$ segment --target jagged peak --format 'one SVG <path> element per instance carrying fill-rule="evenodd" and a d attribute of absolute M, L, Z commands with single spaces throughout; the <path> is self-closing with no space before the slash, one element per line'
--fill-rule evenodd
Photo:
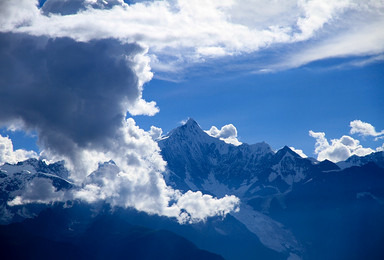
<path fill-rule="evenodd" d="M 201 128 L 197 122 L 192 118 L 189 118 L 184 124 L 170 131 L 167 136 L 170 137 L 170 136 L 179 135 L 203 135 L 203 136 L 207 135 Z"/>
<path fill-rule="evenodd" d="M 196 126 L 200 127 L 196 121 L 192 118 L 191 117 L 189 118 L 188 119 L 183 125 L 188 126 Z"/>
<path fill-rule="evenodd" d="M 298 158 L 302 158 L 302 157 L 292 150 L 292 149 L 285 145 L 285 146 L 276 152 L 276 156 L 279 158 L 282 158 L 284 155 L 289 154 L 293 156 L 294 157 Z"/>

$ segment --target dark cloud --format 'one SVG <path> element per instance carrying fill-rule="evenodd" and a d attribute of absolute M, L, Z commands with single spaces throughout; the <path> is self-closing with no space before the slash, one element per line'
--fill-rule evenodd
<path fill-rule="evenodd" d="M 81 11 L 86 10 L 87 7 L 91 7 L 97 9 L 110 9 L 116 5 L 123 5 L 124 3 L 130 5 L 142 2 L 151 2 L 148 0 L 107 0 L 109 1 L 101 0 L 92 1 L 78 0 L 50 0 L 44 1 L 46 0 L 40 0 L 39 5 L 44 14 L 48 14 L 51 13 L 65 15 L 75 14 Z"/>
<path fill-rule="evenodd" d="M 144 50 L 136 44 L 122 44 L 116 40 L 109 39 L 86 42 L 77 42 L 68 38 L 59 38 L 53 39 L 10 33 L 0 33 L 0 124 L 5 125 L 17 120 L 22 122 L 25 128 L 36 131 L 39 136 L 39 143 L 45 148 L 67 156 L 77 148 L 82 148 L 103 146 L 108 136 L 113 136 L 121 125 L 127 110 L 126 106 L 141 97 L 141 89 L 138 78 L 133 68 L 132 58 Z"/>

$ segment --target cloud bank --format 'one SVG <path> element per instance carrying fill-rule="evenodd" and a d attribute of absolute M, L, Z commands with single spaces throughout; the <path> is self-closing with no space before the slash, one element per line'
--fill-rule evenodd
<path fill-rule="evenodd" d="M 334 57 L 381 55 L 384 50 L 384 33 L 381 29 L 384 24 L 384 4 L 380 1 L 336 0 L 332 1 L 314 0 L 250 0 L 242 1 L 228 0 L 224 1 L 180 0 L 151 1 L 137 2 L 130 5 L 118 0 L 110 1 L 48 0 L 40 10 L 32 0 L 18 1 L 17 5 L 12 0 L 2 1 L 0 27 L 3 31 L 24 32 L 35 35 L 46 35 L 52 37 L 70 37 L 79 41 L 89 41 L 95 39 L 115 38 L 123 42 L 136 42 L 143 46 L 149 47 L 153 67 L 158 71 L 177 71 L 185 64 L 203 62 L 212 58 L 245 54 L 281 47 L 289 46 L 289 55 L 280 58 L 273 64 L 258 64 L 271 69 L 279 69 L 300 66 L 315 60 Z"/>

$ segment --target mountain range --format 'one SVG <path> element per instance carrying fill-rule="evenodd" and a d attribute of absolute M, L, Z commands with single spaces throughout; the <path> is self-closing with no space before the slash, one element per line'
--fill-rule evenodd
<path fill-rule="evenodd" d="M 265 142 L 249 145 L 244 143 L 238 146 L 233 145 L 208 135 L 192 118 L 182 125 L 157 140 L 163 157 L 167 164 L 167 171 L 163 173 L 167 184 L 182 191 L 199 191 L 221 197 L 227 194 L 237 196 L 241 202 L 239 212 L 232 212 L 224 218 L 214 217 L 202 223 L 180 225 L 172 219 L 150 215 L 130 209 L 114 209 L 112 215 L 106 204 L 91 205 L 75 202 L 70 208 L 67 203 L 56 203 L 51 209 L 43 204 L 35 203 L 10 207 L 7 202 L 14 198 L 22 189 L 36 178 L 48 179 L 58 190 L 68 190 L 74 188 L 63 162 L 48 164 L 37 159 L 30 159 L 15 165 L 7 164 L 0 166 L 0 212 L 1 220 L 0 235 L 8 249 L 17 250 L 14 244 L 25 245 L 29 243 L 23 237 L 37 241 L 36 248 L 49 241 L 53 247 L 63 251 L 65 247 L 73 248 L 75 255 L 70 257 L 84 256 L 83 249 L 88 247 L 82 241 L 88 241 L 98 237 L 109 237 L 105 244 L 105 250 L 114 248 L 117 253 L 114 258 L 128 253 L 121 248 L 133 243 L 138 251 L 138 259 L 157 259 L 140 253 L 140 245 L 148 244 L 154 245 L 169 237 L 170 244 L 154 249 L 158 254 L 171 255 L 177 257 L 161 259 L 186 259 L 178 249 L 183 248 L 197 259 L 222 259 L 270 259 L 384 259 L 384 169 L 384 152 L 378 152 L 362 157 L 354 156 L 336 164 L 327 160 L 320 162 L 312 158 L 303 158 L 288 147 L 275 151 Z M 47 214 L 53 216 L 66 215 L 66 220 L 61 222 L 52 230 L 61 237 L 46 235 L 36 237 L 36 229 L 43 228 L 44 223 L 51 223 L 55 217 L 47 218 Z M 111 226 L 111 222 L 121 223 L 122 229 Z M 86 217 L 86 221 L 77 219 L 79 214 Z M 59 230 L 75 230 L 66 234 Z M 117 241 L 125 241 L 118 249 Z M 73 227 L 69 223 L 83 223 Z M 20 236 L 11 235 L 19 230 Z M 104 255 L 101 251 L 95 255 Z"/>

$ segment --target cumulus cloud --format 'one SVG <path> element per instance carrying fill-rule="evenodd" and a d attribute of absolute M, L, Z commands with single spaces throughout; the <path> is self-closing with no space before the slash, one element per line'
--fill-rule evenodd
<path fill-rule="evenodd" d="M 4 137 L 0 135 L 0 165 L 1 165 L 5 163 L 15 164 L 21 161 L 23 161 L 29 158 L 35 158 L 39 156 L 33 151 L 28 151 L 21 149 L 14 150 L 12 140 L 8 137 Z"/>
<path fill-rule="evenodd" d="M 368 123 L 364 122 L 360 120 L 353 120 L 355 121 L 351 121 L 350 124 L 351 129 L 350 130 L 350 134 L 358 134 L 364 136 L 372 136 L 376 137 L 384 134 L 384 130 L 377 132 L 375 129 L 375 127 Z"/>
<path fill-rule="evenodd" d="M 176 0 L 136 2 L 130 5 L 118 0 L 113 1 L 47 0 L 40 11 L 36 5 L 36 1 L 29 0 L 18 1 L 17 5 L 11 0 L 2 1 L 0 27 L 2 31 L 26 32 L 35 35 L 48 35 L 52 37 L 69 37 L 81 41 L 105 38 L 115 38 L 125 42 L 137 42 L 150 48 L 151 57 L 156 63 L 158 69 L 171 70 L 181 66 L 187 62 L 202 62 L 209 58 L 250 53 L 285 44 L 301 43 L 287 58 L 279 67 L 292 67 L 301 65 L 318 59 L 359 55 L 375 55 L 382 54 L 384 49 L 382 27 L 384 23 L 384 4 L 379 1 L 337 0 L 333 1 L 311 0 L 278 0 L 274 1 L 264 0 L 228 1 Z M 315 43 L 307 40 L 316 39 Z"/>
<path fill-rule="evenodd" d="M 71 199 L 78 199 L 90 202 L 104 200 L 114 206 L 131 207 L 153 214 L 175 217 L 181 222 L 190 221 L 234 210 L 238 202 L 237 198 L 233 196 L 220 199 L 213 198 L 212 210 L 200 209 L 207 214 L 198 215 L 176 204 L 179 198 L 183 198 L 183 194 L 167 186 L 162 175 L 166 164 L 161 156 L 158 144 L 151 138 L 160 131 L 154 127 L 151 134 L 139 128 L 132 118 L 125 119 L 130 115 L 152 115 L 158 112 L 155 102 L 147 102 L 142 98 L 143 85 L 153 77 L 146 53 L 147 49 L 135 43 L 124 43 L 112 38 L 81 41 L 66 37 L 35 36 L 24 33 L 2 32 L 0 38 L 0 86 L 0 125 L 17 127 L 37 134 L 39 147 L 43 150 L 40 157 L 51 161 L 64 159 L 69 170 L 71 180 L 75 182 L 76 188 L 66 193 L 56 190 L 48 180 L 35 179 L 8 205 L 17 205 L 34 202 L 43 203 Z M 31 155 L 22 151 L 13 151 L 5 138 L 4 159 L 15 162 Z M 112 160 L 117 168 L 116 172 L 105 170 L 99 170 L 101 164 Z M 224 202 L 222 207 L 217 207 L 216 203 Z M 95 172 L 99 172 L 99 177 L 93 177 Z M 23 21 L 18 29 L 27 23 Z M 227 203 L 229 199 L 234 203 Z"/>
<path fill-rule="evenodd" d="M 295 147 L 290 147 L 290 149 L 299 155 L 303 158 L 307 158 L 308 156 L 302 151 L 304 150 L 293 148 Z"/>
<path fill-rule="evenodd" d="M 149 133 L 149 134 L 152 138 L 153 140 L 157 140 L 162 137 L 163 130 L 160 128 L 153 126 L 151 126 Z"/>
<path fill-rule="evenodd" d="M 232 124 L 229 124 L 224 126 L 219 130 L 216 126 L 212 126 L 210 129 L 210 130 L 205 131 L 207 134 L 213 137 L 218 138 L 223 141 L 230 144 L 237 146 L 241 145 L 242 143 L 238 141 L 237 136 L 237 131 L 236 127 Z"/>
<path fill-rule="evenodd" d="M 351 156 L 354 155 L 360 156 L 364 156 L 376 151 L 370 148 L 365 148 L 360 144 L 359 140 L 353 139 L 352 137 L 344 135 L 339 139 L 332 139 L 330 144 L 325 136 L 325 132 L 314 132 L 310 129 L 309 134 L 310 136 L 316 139 L 315 149 L 315 153 L 318 155 L 317 159 L 320 161 L 327 159 L 333 162 L 337 162 L 345 160 Z"/>
<path fill-rule="evenodd" d="M 10 33 L 0 33 L 0 60 L 3 68 L 0 72 L 1 83 L 0 96 L 0 125 L 11 125 L 15 122 L 26 130 L 36 131 L 40 145 L 45 149 L 45 153 L 62 156 L 73 162 L 74 166 L 82 163 L 87 155 L 78 154 L 82 149 L 96 150 L 107 146 L 117 133 L 123 122 L 128 110 L 132 109 L 137 114 L 153 114 L 157 111 L 153 102 L 148 104 L 142 98 L 143 84 L 150 79 L 152 75 L 148 66 L 148 60 L 145 56 L 145 50 L 136 44 L 122 44 L 115 40 L 109 39 L 86 42 L 77 42 L 69 38 L 58 38 L 54 39 Z"/>

